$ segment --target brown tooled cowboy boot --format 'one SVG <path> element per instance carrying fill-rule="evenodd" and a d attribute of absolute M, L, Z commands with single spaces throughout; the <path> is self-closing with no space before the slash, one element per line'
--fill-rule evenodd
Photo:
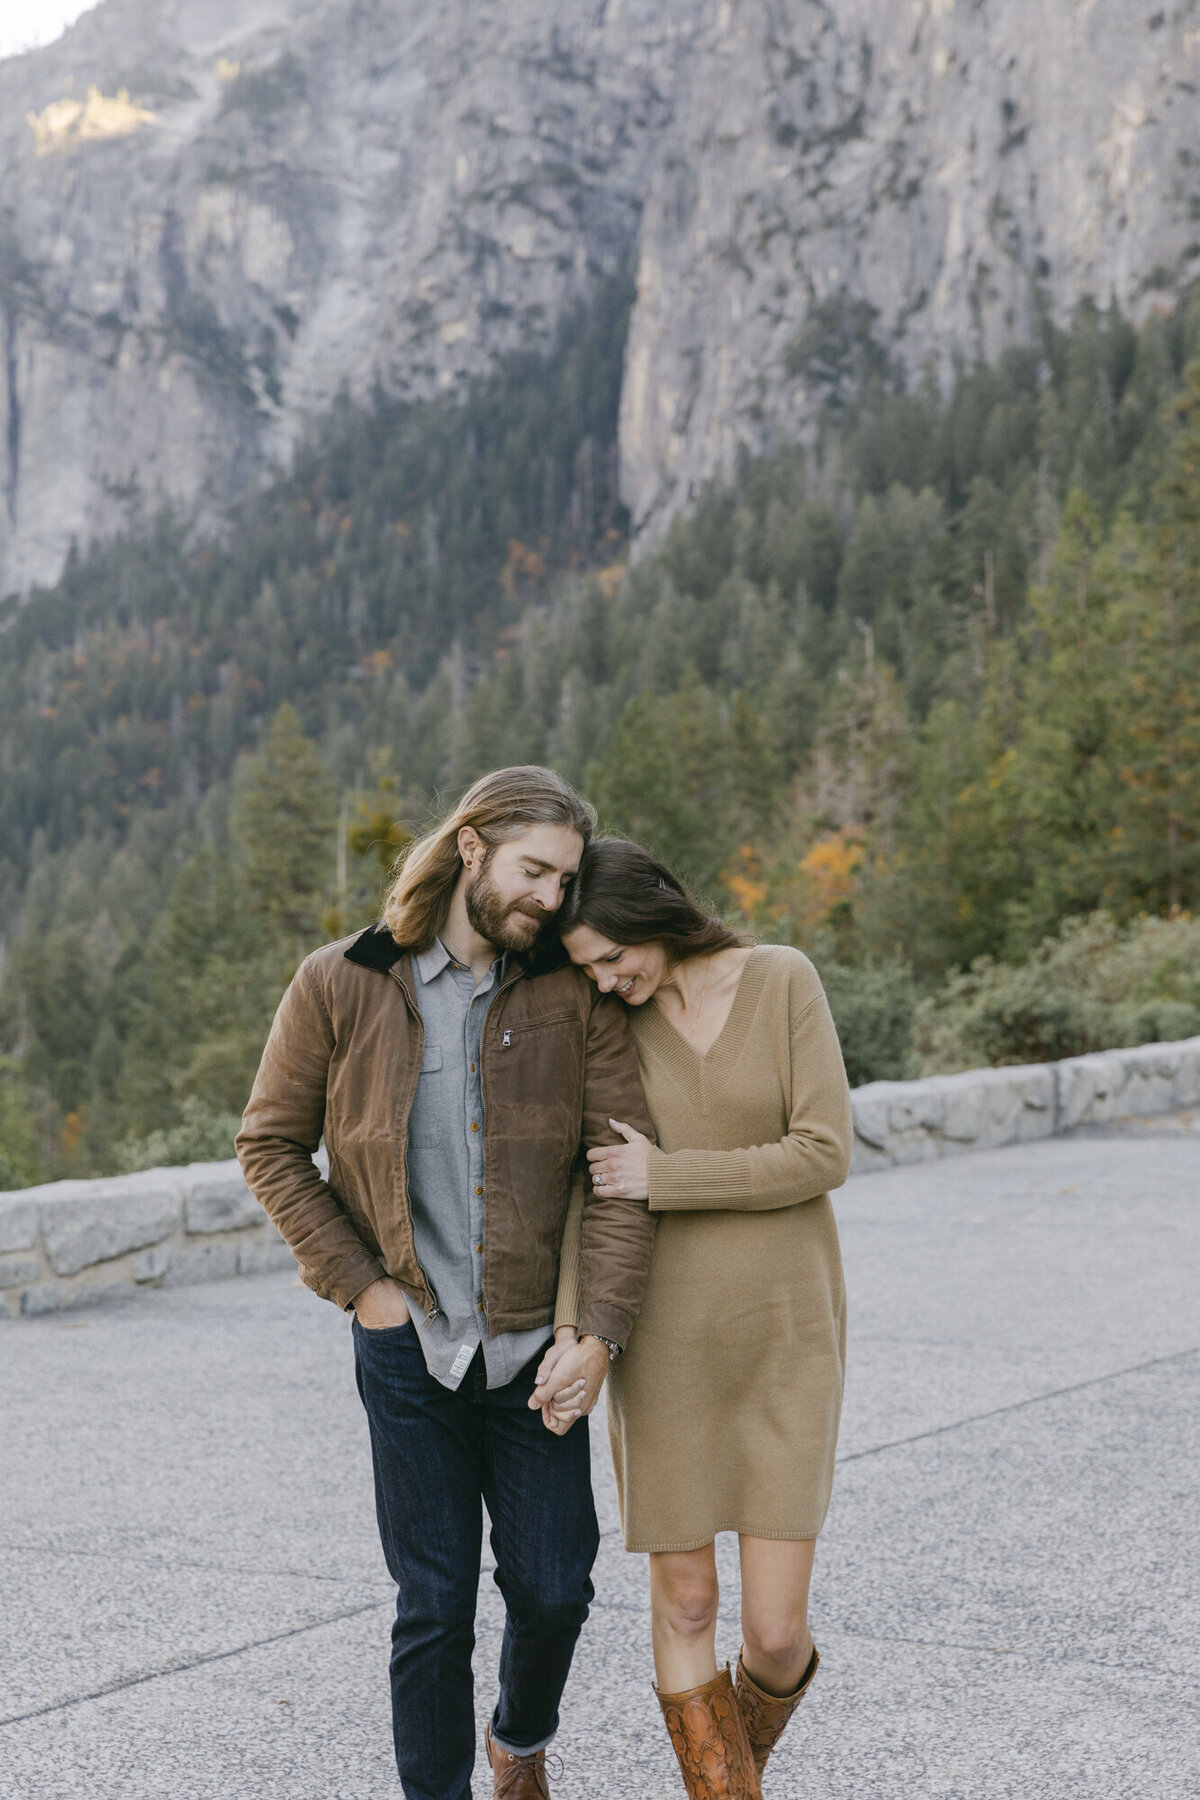
<path fill-rule="evenodd" d="M 550 1800 L 545 1754 L 544 1750 L 528 1756 L 520 1756 L 502 1749 L 493 1743 L 489 1724 L 485 1729 L 485 1743 L 494 1778 L 493 1800 Z"/>
<path fill-rule="evenodd" d="M 728 1665 L 715 1679 L 692 1690 L 670 1695 L 655 1689 L 683 1776 L 689 1800 L 761 1800 L 761 1791 L 743 1721 L 737 1705 Z"/>
<path fill-rule="evenodd" d="M 798 1688 L 790 1696 L 778 1697 L 766 1693 L 747 1675 L 742 1652 L 739 1653 L 736 1687 L 736 1697 L 754 1760 L 756 1772 L 761 1779 L 767 1760 L 816 1674 L 820 1659 L 815 1647 Z"/>

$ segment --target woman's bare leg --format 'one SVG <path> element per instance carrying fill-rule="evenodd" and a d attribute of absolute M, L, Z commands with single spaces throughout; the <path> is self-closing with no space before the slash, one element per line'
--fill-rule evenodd
<path fill-rule="evenodd" d="M 715 1640 L 719 1592 L 713 1544 L 694 1551 L 653 1553 L 650 1557 L 653 1650 L 658 1688 L 664 1694 L 679 1694 L 711 1681 L 717 1675 Z"/>
<path fill-rule="evenodd" d="M 772 1540 L 743 1536 L 739 1538 L 742 1596 L 743 1657 L 747 1673 L 764 1692 L 782 1697 L 793 1694 L 802 1681 L 814 1648 L 808 1624 L 808 1598 L 816 1540 Z"/>

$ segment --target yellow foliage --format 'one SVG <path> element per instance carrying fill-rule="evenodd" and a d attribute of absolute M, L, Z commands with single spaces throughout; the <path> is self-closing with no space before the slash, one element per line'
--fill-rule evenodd
<path fill-rule="evenodd" d="M 41 112 L 28 114 L 27 119 L 34 136 L 38 155 L 49 154 L 79 142 L 112 140 L 132 134 L 145 124 L 154 122 L 158 116 L 132 102 L 127 90 L 121 88 L 115 97 L 104 96 L 97 86 L 90 85 L 85 102 L 67 98 L 52 103 Z"/>
<path fill-rule="evenodd" d="M 519 580 L 523 578 L 534 583 L 540 581 L 545 572 L 545 539 L 541 549 L 529 548 L 517 539 L 509 540 L 507 563 L 500 576 L 500 585 L 506 596 L 511 598 L 516 591 Z"/>
<path fill-rule="evenodd" d="M 777 925 L 790 921 L 788 928 L 794 942 L 804 942 L 830 921 L 837 910 L 851 906 L 857 894 L 861 869 L 867 855 L 862 829 L 856 825 L 847 825 L 817 837 L 799 862 L 781 862 L 769 872 L 766 917 Z"/>
<path fill-rule="evenodd" d="M 785 855 L 768 863 L 761 847 L 744 843 L 721 875 L 721 883 L 741 928 L 784 928 L 800 943 L 829 922 L 838 909 L 851 905 L 857 896 L 861 871 L 868 857 L 863 831 L 858 825 L 847 825 L 818 837 L 799 861 Z"/>
<path fill-rule="evenodd" d="M 623 561 L 614 561 L 598 571 L 595 578 L 605 598 L 612 599 L 624 579 L 627 567 Z"/>
<path fill-rule="evenodd" d="M 60 1132 L 60 1140 L 64 1156 L 71 1157 L 77 1149 L 84 1133 L 86 1118 L 86 1107 L 66 1113 Z"/>
<path fill-rule="evenodd" d="M 846 825 L 817 839 L 801 861 L 801 868 L 806 878 L 813 899 L 822 920 L 841 902 L 851 899 L 855 891 L 857 875 L 864 857 L 864 840 L 859 827 Z"/>
<path fill-rule="evenodd" d="M 759 909 L 766 900 L 768 888 L 764 878 L 761 858 L 753 845 L 743 844 L 720 878 L 743 924 L 748 926 L 755 922 Z"/>

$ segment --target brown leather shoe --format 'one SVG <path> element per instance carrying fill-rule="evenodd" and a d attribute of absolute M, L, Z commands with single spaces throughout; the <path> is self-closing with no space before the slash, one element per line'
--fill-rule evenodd
<path fill-rule="evenodd" d="M 708 1684 L 675 1695 L 656 1691 L 681 1770 L 689 1800 L 761 1800 L 761 1792 L 744 1724 L 737 1705 L 728 1665 Z"/>
<path fill-rule="evenodd" d="M 772 1696 L 760 1688 L 747 1674 L 741 1651 L 738 1660 L 736 1691 L 737 1703 L 744 1722 L 757 1774 L 761 1779 L 767 1760 L 816 1674 L 820 1659 L 815 1646 L 799 1687 L 793 1694 L 785 1697 Z"/>
<path fill-rule="evenodd" d="M 498 1747 L 491 1741 L 490 1724 L 485 1729 L 485 1743 L 494 1778 L 493 1800 L 550 1800 L 545 1754 L 544 1750 L 528 1756 L 519 1756 Z"/>

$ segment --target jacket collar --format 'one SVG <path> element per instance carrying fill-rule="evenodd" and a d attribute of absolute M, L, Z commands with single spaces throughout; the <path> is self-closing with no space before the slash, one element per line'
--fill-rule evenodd
<path fill-rule="evenodd" d="M 344 953 L 345 959 L 387 974 L 401 958 L 409 953 L 409 947 L 398 945 L 386 927 L 376 923 L 360 933 Z M 558 939 L 552 936 L 538 942 L 528 954 L 511 957 L 505 965 L 508 976 L 522 973 L 531 977 L 562 967 L 567 960 L 566 953 Z"/>
<path fill-rule="evenodd" d="M 380 924 L 375 924 L 360 933 L 343 954 L 347 960 L 387 974 L 406 953 L 405 947 L 398 945 L 388 930 Z"/>

